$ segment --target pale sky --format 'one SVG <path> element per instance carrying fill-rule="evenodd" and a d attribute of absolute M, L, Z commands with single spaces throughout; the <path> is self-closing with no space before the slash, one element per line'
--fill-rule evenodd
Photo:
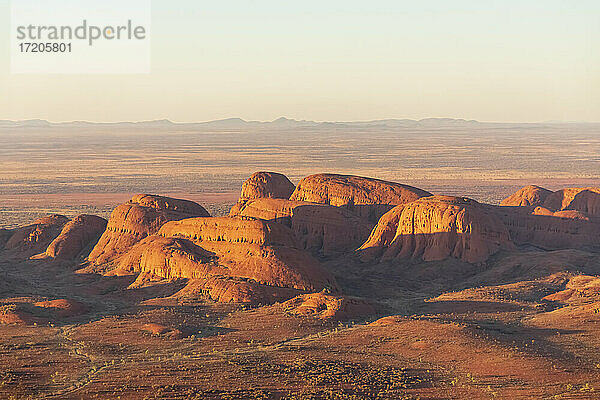
<path fill-rule="evenodd" d="M 322 121 L 344 121 L 401 118 L 451 117 L 493 121 L 600 121 L 600 0 L 418 0 L 307 0 L 297 1 L 275 0 L 154 0 L 152 14 L 152 74 L 140 75 L 10 75 L 8 0 L 0 1 L 0 119 L 15 120 L 37 118 L 52 120 L 129 121 L 164 119 L 187 122 L 236 117 L 252 120 L 271 120 L 281 116 Z"/>

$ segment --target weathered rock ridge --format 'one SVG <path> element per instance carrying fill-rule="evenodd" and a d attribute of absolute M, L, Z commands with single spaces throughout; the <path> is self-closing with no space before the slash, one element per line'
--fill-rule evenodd
<path fill-rule="evenodd" d="M 327 204 L 338 207 L 342 206 L 373 223 L 377 223 L 378 219 L 394 206 L 411 202 L 423 197 L 431 196 L 431 193 L 411 186 L 369 178 L 334 174 L 319 174 L 306 177 L 302 179 L 291 196 L 289 200 Z"/>
<path fill-rule="evenodd" d="M 248 201 L 235 214 L 232 210 L 233 215 L 247 216 L 279 223 L 291 228 L 294 232 L 301 248 L 324 255 L 330 255 L 354 250 L 362 244 L 368 237 L 372 229 L 373 225 L 342 208 L 321 204 L 280 199 L 272 199 L 265 198 Z"/>
<path fill-rule="evenodd" d="M 211 298 L 252 298 L 248 291 L 257 290 L 256 285 L 262 285 L 276 288 L 288 288 L 303 291 L 321 290 L 325 287 L 336 287 L 335 281 L 312 256 L 297 247 L 293 232 L 282 224 L 246 217 L 205 217 L 168 222 L 157 233 L 144 239 L 135 245 L 131 249 L 120 261 L 116 274 L 140 273 L 138 280 L 187 278 L 205 282 Z M 263 293 L 256 296 L 262 298 L 269 298 Z M 259 289 L 264 293 L 266 288 Z"/>
<path fill-rule="evenodd" d="M 115 208 L 111 215 L 104 233 L 90 254 L 88 260 L 96 265 L 111 262 L 128 251 L 131 246 L 148 236 L 157 232 L 165 222 L 194 217 L 209 217 L 208 212 L 200 205 L 191 201 L 169 198 L 160 196 L 140 194 L 133 197 L 130 201 Z"/>

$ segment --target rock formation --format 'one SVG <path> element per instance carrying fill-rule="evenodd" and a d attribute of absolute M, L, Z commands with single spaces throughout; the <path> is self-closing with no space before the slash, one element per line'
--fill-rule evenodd
<path fill-rule="evenodd" d="M 275 302 L 281 302 L 291 298 L 302 292 L 296 289 L 264 285 L 252 280 L 228 276 L 209 276 L 202 278 L 189 280 L 188 285 L 183 289 L 171 297 L 179 299 L 194 298 L 201 297 L 211 299 L 217 302 L 226 303 L 231 303 L 271 304 Z M 138 282 L 143 282 L 144 278 L 140 275 Z"/>
<path fill-rule="evenodd" d="M 352 297 L 342 296 L 335 296 L 322 293 L 313 293 L 301 295 L 289 300 L 283 304 L 285 311 L 291 315 L 308 316 L 337 321 L 348 320 L 366 317 L 375 313 L 375 307 L 371 304 L 361 299 Z"/>
<path fill-rule="evenodd" d="M 34 221 L 31 225 L 17 229 L 14 232 L 8 240 L 5 246 L 7 249 L 17 251 L 24 255 L 28 256 L 36 253 L 43 252 L 46 248 L 59 234 L 64 226 L 69 220 L 67 217 L 60 215 L 51 215 Z"/>
<path fill-rule="evenodd" d="M 600 188 L 592 187 L 587 188 L 568 188 L 557 191 L 547 197 L 543 204 L 544 207 L 552 211 L 569 210 L 574 210 L 594 216 L 600 217 Z"/>
<path fill-rule="evenodd" d="M 554 192 L 547 189 L 534 185 L 530 185 L 523 188 L 518 191 L 512 195 L 508 197 L 501 202 L 501 206 L 538 206 L 542 205 L 548 196 Z"/>
<path fill-rule="evenodd" d="M 451 256 L 466 262 L 475 263 L 482 262 L 502 248 L 512 248 L 509 232 L 500 218 L 488 207 L 470 199 L 445 196 L 434 196 L 422 198 L 409 204 L 397 206 L 382 217 L 368 240 L 359 249 L 363 260 L 370 260 L 381 256 L 384 259 L 407 258 L 429 260 L 441 260 Z"/>
<path fill-rule="evenodd" d="M 148 237 L 135 245 L 131 249 L 121 260 L 115 273 L 120 274 L 140 273 L 138 281 L 153 279 L 175 279 L 179 278 L 204 280 L 211 298 L 243 299 L 268 298 L 268 295 L 247 293 L 257 290 L 255 285 L 310 291 L 320 290 L 325 287 L 336 287 L 334 280 L 311 255 L 297 248 L 293 232 L 282 224 L 244 217 L 217 217 L 213 218 L 194 218 L 169 222 L 163 225 L 157 234 Z M 243 284 L 237 279 L 247 280 L 248 284 Z M 233 280 L 222 280 L 226 278 L 233 278 Z"/>
<path fill-rule="evenodd" d="M 330 255 L 354 250 L 362 244 L 368 237 L 372 229 L 373 225 L 342 208 L 321 204 L 287 200 L 262 198 L 246 202 L 235 214 L 232 209 L 232 215 L 247 216 L 280 223 L 289 227 L 293 230 L 300 244 L 301 248 L 324 255 Z"/>
<path fill-rule="evenodd" d="M 544 300 L 561 302 L 571 304 L 581 304 L 600 301 L 600 278 L 596 276 L 578 275 L 571 278 L 567 284 L 565 289 L 545 297 Z"/>
<path fill-rule="evenodd" d="M 105 230 L 107 225 L 107 221 L 100 217 L 92 215 L 79 215 L 65 225 L 58 237 L 50 244 L 46 250 L 45 255 L 49 257 L 60 259 L 74 259 L 93 243 Z"/>
<path fill-rule="evenodd" d="M 210 214 L 200 205 L 190 201 L 151 195 L 140 194 L 133 197 L 130 201 L 115 208 L 110 217 L 106 230 L 88 257 L 89 261 L 97 265 L 111 262 L 126 252 L 133 245 L 144 238 L 157 232 L 165 222 L 194 217 L 206 217 Z"/>
<path fill-rule="evenodd" d="M 342 206 L 373 223 L 377 222 L 380 217 L 394 206 L 411 202 L 421 197 L 432 196 L 429 192 L 409 186 L 370 178 L 332 174 L 317 174 L 302 179 L 291 196 L 290 200 L 327 204 L 338 207 Z"/>
<path fill-rule="evenodd" d="M 240 197 L 236 205 L 233 206 L 231 215 L 237 215 L 240 208 L 248 201 L 261 198 L 288 199 L 296 188 L 285 175 L 272 172 L 256 172 L 248 179 L 243 183 Z"/>
<path fill-rule="evenodd" d="M 508 229 L 511 239 L 516 245 L 533 245 L 547 250 L 564 249 L 570 248 L 577 249 L 600 246 L 600 224 L 596 219 L 575 210 L 561 210 L 554 212 L 546 208 L 538 207 L 532 212 L 526 209 L 521 210 L 517 208 L 505 207 L 497 207 L 496 212 Z"/>

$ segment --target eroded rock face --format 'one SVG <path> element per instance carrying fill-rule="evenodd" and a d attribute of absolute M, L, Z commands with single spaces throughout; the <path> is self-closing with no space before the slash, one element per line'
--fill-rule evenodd
<path fill-rule="evenodd" d="M 396 207 L 382 217 L 368 240 L 359 249 L 364 260 L 371 260 L 380 256 L 383 260 L 401 258 L 422 259 L 426 261 L 437 260 L 453 257 L 469 263 L 477 263 L 482 262 L 502 248 L 512 248 L 509 232 L 500 218 L 488 207 L 470 199 L 445 196 L 433 196 L 420 199 L 412 203 Z"/>
<path fill-rule="evenodd" d="M 49 257 L 60 259 L 74 259 L 79 255 L 95 240 L 105 231 L 107 225 L 107 221 L 100 217 L 92 215 L 79 215 L 66 224 L 59 235 L 47 248 L 45 254 Z"/>
<path fill-rule="evenodd" d="M 373 225 L 342 208 L 327 205 L 281 199 L 272 199 L 264 198 L 249 201 L 240 207 L 236 215 L 258 218 L 279 223 L 291 228 L 294 232 L 301 248 L 324 255 L 331 255 L 346 251 L 353 251 L 367 239 L 372 229 Z"/>
<path fill-rule="evenodd" d="M 371 315 L 375 313 L 375 307 L 371 304 L 361 299 L 352 297 L 342 296 L 335 296 L 322 293 L 314 293 L 301 295 L 289 300 L 283 304 L 286 312 L 293 315 L 340 321 L 361 318 Z"/>
<path fill-rule="evenodd" d="M 600 188 L 592 187 L 587 188 L 568 188 L 557 191 L 547 197 L 543 204 L 544 207 L 552 211 L 571 210 L 579 211 L 586 214 L 594 216 L 600 216 Z"/>
<path fill-rule="evenodd" d="M 22 228 L 16 229 L 6 243 L 5 247 L 10 250 L 14 250 L 23 253 L 23 255 L 28 255 L 43 252 L 46 248 L 60 233 L 62 229 L 69 219 L 62 215 L 51 215 L 34 221 L 32 224 Z"/>
<path fill-rule="evenodd" d="M 535 185 L 531 185 L 523 188 L 516 192 L 512 195 L 508 197 L 501 202 L 501 206 L 539 206 L 543 204 L 547 197 L 553 193 L 553 192 L 547 189 Z"/>
<path fill-rule="evenodd" d="M 396 205 L 412 202 L 422 197 L 431 196 L 429 192 L 409 186 L 397 183 L 362 177 L 332 174 L 318 174 L 302 178 L 289 200 L 326 204 L 338 207 L 342 206 L 360 216 L 374 223 L 385 213 Z"/>
<path fill-rule="evenodd" d="M 546 208 L 538 207 L 531 213 L 525 210 L 503 207 L 499 207 L 495 210 L 508 229 L 512 241 L 518 245 L 530 244 L 548 250 L 565 249 L 570 248 L 577 249 L 600 246 L 600 224 L 597 219 L 575 210 L 561 210 L 554 212 Z"/>
<path fill-rule="evenodd" d="M 165 222 L 194 217 L 209 217 L 208 212 L 200 205 L 190 201 L 151 195 L 141 194 L 133 197 L 128 203 L 119 205 L 112 213 L 107 225 L 106 230 L 90 254 L 88 260 L 96 265 L 112 262 L 127 251 L 136 243 L 144 238 L 157 232 Z"/>
<path fill-rule="evenodd" d="M 137 244 L 122 258 L 116 271 L 121 274 L 140 273 L 138 280 L 151 279 L 168 279 L 187 278 L 205 282 L 209 297 L 231 301 L 235 299 L 266 299 L 278 297 L 274 295 L 267 295 L 267 288 L 257 289 L 257 285 L 279 288 L 288 288 L 303 291 L 320 290 L 325 287 L 336 287 L 335 281 L 311 255 L 297 248 L 294 234 L 289 228 L 277 223 L 245 217 L 219 217 L 214 218 L 194 218 L 166 223 L 156 235 L 149 236 Z M 234 280 L 219 280 L 230 277 Z M 244 284 L 239 279 L 248 280 Z"/>

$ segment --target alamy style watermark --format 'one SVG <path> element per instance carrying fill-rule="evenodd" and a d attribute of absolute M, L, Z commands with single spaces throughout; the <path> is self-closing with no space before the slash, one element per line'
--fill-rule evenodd
<path fill-rule="evenodd" d="M 150 73 L 150 57 L 151 19 L 150 0 L 104 0 L 100 3 L 96 0 L 11 0 L 11 72 L 19 73 Z"/>

